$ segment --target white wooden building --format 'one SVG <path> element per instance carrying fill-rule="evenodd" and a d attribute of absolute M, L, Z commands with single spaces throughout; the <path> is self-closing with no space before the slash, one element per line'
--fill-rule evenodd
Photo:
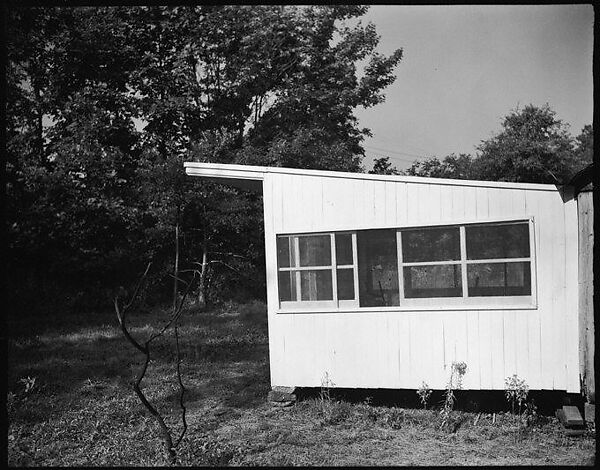
<path fill-rule="evenodd" d="M 578 232 L 576 199 L 563 198 L 555 185 L 473 181 L 205 163 L 185 163 L 186 174 L 263 193 L 271 386 L 320 387 L 326 373 L 336 387 L 415 389 L 424 381 L 433 389 L 444 389 L 453 360 L 467 363 L 463 384 L 464 389 L 503 390 L 505 378 L 515 373 L 533 389 L 580 392 L 578 340 Z"/>

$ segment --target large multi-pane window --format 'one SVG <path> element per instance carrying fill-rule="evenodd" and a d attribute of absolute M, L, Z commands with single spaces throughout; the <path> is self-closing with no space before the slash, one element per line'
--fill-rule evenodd
<path fill-rule="evenodd" d="M 355 234 L 348 233 L 277 236 L 277 245 L 279 299 L 282 304 L 293 305 L 303 304 L 309 306 L 310 304 L 328 306 L 345 305 L 350 306 L 355 302 L 356 296 Z"/>
<path fill-rule="evenodd" d="M 532 294 L 532 257 L 530 240 L 531 222 L 527 221 L 506 222 L 396 229 L 379 229 L 319 234 L 281 235 L 277 237 L 278 281 L 280 306 L 376 307 L 395 306 L 405 307 L 424 306 L 504 304 L 530 302 Z"/>

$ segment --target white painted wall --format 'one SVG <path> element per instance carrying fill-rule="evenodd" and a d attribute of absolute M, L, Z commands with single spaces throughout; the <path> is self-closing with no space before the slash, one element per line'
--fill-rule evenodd
<path fill-rule="evenodd" d="M 549 185 L 485 184 L 409 178 L 368 178 L 302 175 L 297 172 L 267 171 L 262 173 L 264 198 L 270 356 L 272 385 L 303 386 L 320 386 L 325 372 L 337 387 L 373 388 L 418 388 L 423 380 L 432 388 L 445 388 L 452 361 L 466 361 L 468 368 L 462 385 L 467 389 L 504 389 L 504 379 L 515 373 L 526 380 L 531 389 L 549 389 L 579 392 L 577 289 L 577 222 L 576 201 L 563 202 L 558 191 Z M 378 312 L 278 313 L 276 257 L 276 234 L 392 227 L 420 224 L 454 223 L 512 218 L 534 218 L 535 236 L 531 244 L 536 256 L 537 308 L 520 310 L 509 309 L 412 311 L 390 310 Z"/>

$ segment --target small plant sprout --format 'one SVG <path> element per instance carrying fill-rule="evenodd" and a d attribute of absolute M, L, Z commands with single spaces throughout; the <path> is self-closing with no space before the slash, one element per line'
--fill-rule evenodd
<path fill-rule="evenodd" d="M 517 374 L 513 374 L 512 376 L 505 379 L 505 394 L 506 400 L 510 403 L 512 412 L 515 415 L 515 404 L 518 405 L 519 416 L 521 415 L 522 407 L 526 400 L 529 392 L 529 387 L 525 381 L 517 376 Z"/>
<path fill-rule="evenodd" d="M 453 362 L 452 364 L 450 378 L 445 390 L 445 400 L 443 408 L 441 412 L 442 422 L 441 421 L 440 429 L 446 426 L 449 420 L 450 414 L 453 409 L 456 400 L 454 391 L 462 388 L 462 379 L 466 372 L 468 366 L 463 362 Z"/>
<path fill-rule="evenodd" d="M 429 398 L 432 392 L 428 385 L 425 381 L 422 381 L 422 383 L 418 390 L 416 392 L 422 404 L 424 409 L 427 409 L 427 406 Z"/>
<path fill-rule="evenodd" d="M 32 377 L 29 376 L 22 378 L 18 381 L 22 383 L 24 387 L 24 391 L 25 395 L 27 395 L 31 393 L 35 390 L 37 385 L 36 384 L 37 377 Z"/>

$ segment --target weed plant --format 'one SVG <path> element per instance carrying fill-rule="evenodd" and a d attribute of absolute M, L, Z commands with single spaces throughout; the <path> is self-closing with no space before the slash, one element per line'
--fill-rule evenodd
<path fill-rule="evenodd" d="M 422 404 L 424 409 L 427 409 L 427 406 L 429 398 L 432 392 L 428 385 L 425 381 L 423 381 L 420 387 L 416 392 Z"/>
<path fill-rule="evenodd" d="M 462 388 L 462 379 L 466 372 L 468 366 L 463 362 L 453 362 L 451 368 L 451 372 L 445 393 L 445 401 L 441 413 L 441 420 L 440 429 L 447 428 L 449 423 L 450 416 L 456 402 L 455 391 Z"/>
<path fill-rule="evenodd" d="M 505 379 L 505 396 L 511 407 L 512 413 L 515 414 L 515 404 L 518 404 L 518 414 L 521 415 L 522 409 L 522 405 L 526 402 L 529 392 L 529 388 L 525 380 L 519 378 L 516 373 Z"/>

